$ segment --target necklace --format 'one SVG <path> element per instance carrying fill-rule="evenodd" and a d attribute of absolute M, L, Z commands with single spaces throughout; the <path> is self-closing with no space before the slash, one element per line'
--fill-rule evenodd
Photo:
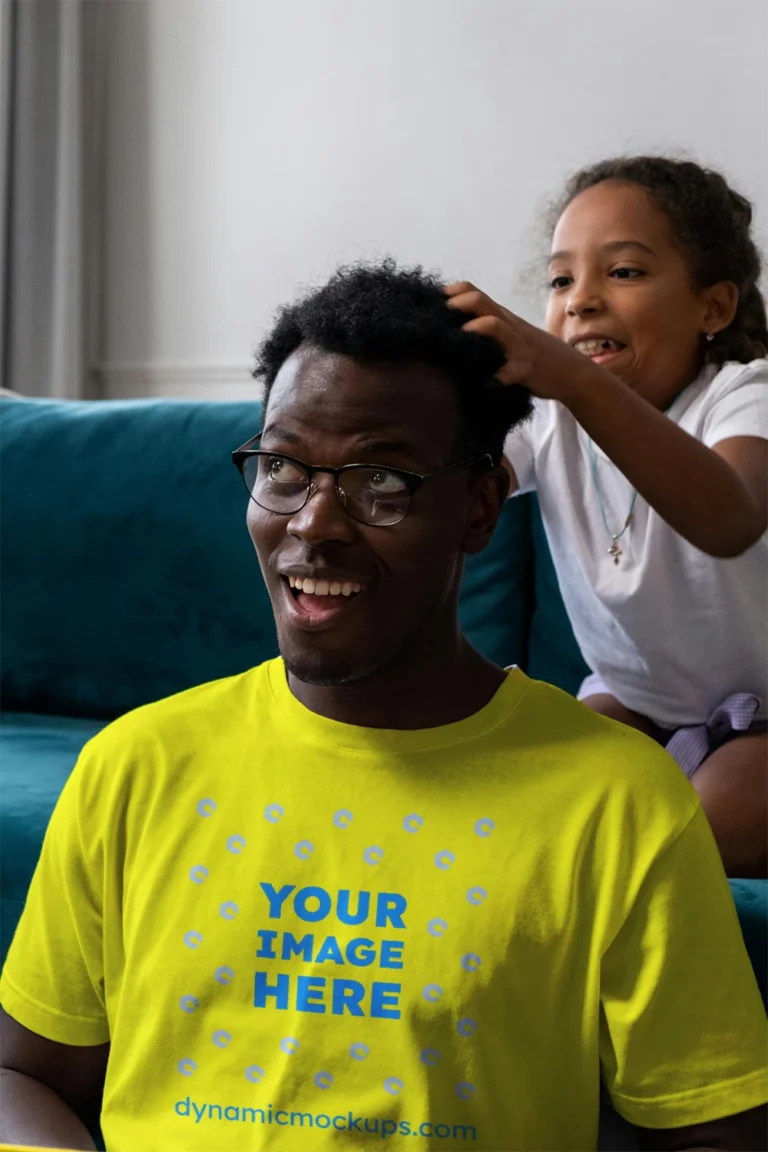
<path fill-rule="evenodd" d="M 638 492 L 634 488 L 627 517 L 621 530 L 615 533 L 610 530 L 607 520 L 603 498 L 599 483 L 597 467 L 597 461 L 592 440 L 588 437 L 588 448 L 591 474 L 598 498 L 601 514 L 605 529 L 611 540 L 611 544 L 607 551 L 608 555 L 612 557 L 614 565 L 618 566 L 623 552 L 620 546 L 619 541 L 632 523 L 634 510 Z"/>
<path fill-rule="evenodd" d="M 637 489 L 633 490 L 629 511 L 623 526 L 618 533 L 612 533 L 608 525 L 601 491 L 598 479 L 597 462 L 592 439 L 588 437 L 588 448 L 591 474 L 598 497 L 601 514 L 605 529 L 612 542 L 607 551 L 612 558 L 614 565 L 618 566 L 623 552 L 618 542 L 631 525 L 636 501 L 638 494 Z M 663 413 L 667 417 L 680 395 L 687 390 L 687 385 L 672 400 Z"/>

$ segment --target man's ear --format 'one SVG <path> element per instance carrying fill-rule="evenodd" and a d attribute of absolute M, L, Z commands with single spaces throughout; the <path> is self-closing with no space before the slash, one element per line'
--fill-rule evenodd
<path fill-rule="evenodd" d="M 467 525 L 462 543 L 464 553 L 470 555 L 479 553 L 487 547 L 497 523 L 502 508 L 509 494 L 510 486 L 510 475 L 501 464 L 487 471 L 474 482 L 470 498 L 469 513 Z"/>

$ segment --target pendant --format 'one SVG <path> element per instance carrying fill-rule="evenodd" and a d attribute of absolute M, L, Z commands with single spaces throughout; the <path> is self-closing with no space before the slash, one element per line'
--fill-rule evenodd
<path fill-rule="evenodd" d="M 614 565 L 618 565 L 620 556 L 623 554 L 622 550 L 619 545 L 617 540 L 614 539 L 610 547 L 607 551 L 609 555 L 613 558 Z"/>

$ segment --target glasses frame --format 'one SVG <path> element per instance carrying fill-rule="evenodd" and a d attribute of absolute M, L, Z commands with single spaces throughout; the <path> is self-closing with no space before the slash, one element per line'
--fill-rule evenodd
<path fill-rule="evenodd" d="M 493 467 L 493 460 L 490 454 L 469 458 L 430 472 L 422 474 L 391 466 L 372 463 L 352 463 L 336 468 L 325 466 L 313 466 L 298 458 L 282 452 L 269 451 L 251 447 L 262 437 L 262 430 L 240 447 L 232 452 L 232 460 L 242 477 L 250 499 L 259 507 L 275 515 L 293 516 L 302 510 L 317 490 L 313 478 L 316 473 L 327 473 L 333 477 L 335 494 L 341 506 L 350 518 L 369 527 L 393 527 L 402 522 L 410 511 L 413 496 L 427 480 L 467 466 L 474 466 L 486 462 L 489 468 Z M 391 473 L 403 479 L 409 489 L 408 506 L 400 520 L 387 524 L 372 524 L 357 517 L 349 510 L 339 485 L 339 479 L 343 473 L 360 469 L 379 470 Z M 307 473 L 309 482 L 303 503 L 293 511 L 283 512 L 263 507 L 253 495 L 248 487 L 243 471 L 245 461 L 252 457 L 279 457 L 299 466 Z"/>

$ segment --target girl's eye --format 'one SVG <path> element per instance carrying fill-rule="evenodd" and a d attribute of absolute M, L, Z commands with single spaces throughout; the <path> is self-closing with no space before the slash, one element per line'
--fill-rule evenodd
<path fill-rule="evenodd" d="M 549 283 L 550 290 L 558 290 L 567 287 L 572 282 L 572 278 L 564 275 L 552 277 Z"/>
<path fill-rule="evenodd" d="M 622 266 L 611 271 L 610 275 L 619 279 L 635 279 L 643 277 L 645 273 L 643 270 L 632 268 Z"/>

